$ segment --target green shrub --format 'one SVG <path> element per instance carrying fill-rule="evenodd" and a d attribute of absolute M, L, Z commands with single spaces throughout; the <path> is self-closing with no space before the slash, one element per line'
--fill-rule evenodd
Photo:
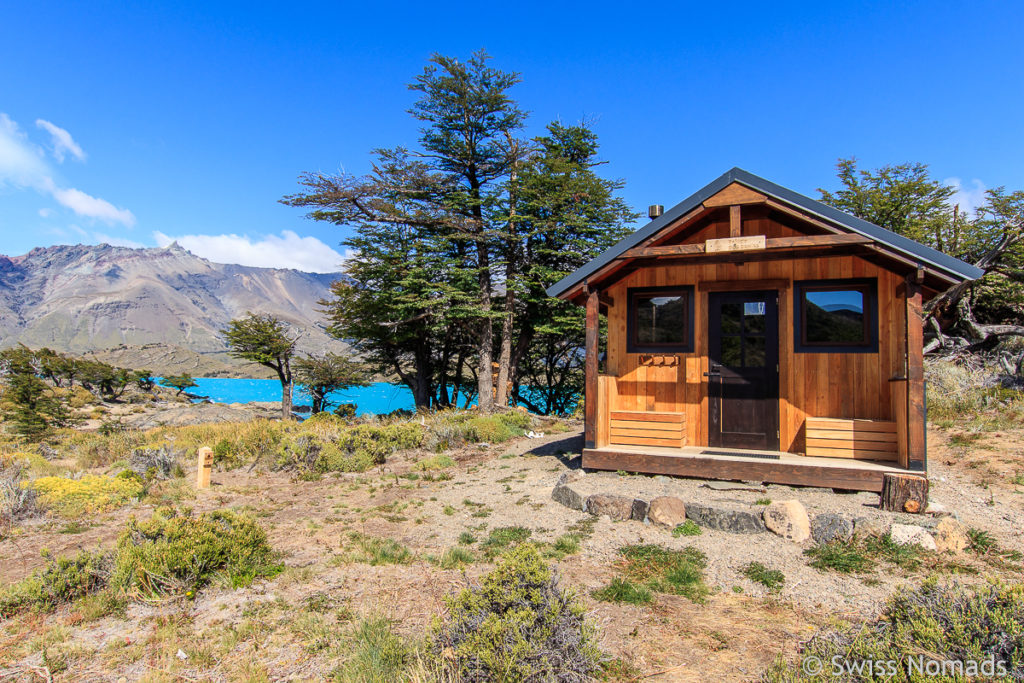
<path fill-rule="evenodd" d="M 592 592 L 592 596 L 598 600 L 607 602 L 626 603 L 636 605 L 651 604 L 654 600 L 653 593 L 645 586 L 635 584 L 622 578 L 616 577 L 605 587 Z"/>
<path fill-rule="evenodd" d="M 84 515 L 108 511 L 124 505 L 140 497 L 144 491 L 144 486 L 138 478 L 111 477 L 103 475 L 86 474 L 77 480 L 61 477 L 40 477 L 30 484 L 38 491 L 40 504 L 66 517 L 80 517 Z"/>
<path fill-rule="evenodd" d="M 453 547 L 443 553 L 438 563 L 442 569 L 457 569 L 473 563 L 476 559 L 474 555 L 470 550 L 460 547 Z"/>
<path fill-rule="evenodd" d="M 674 537 L 687 536 L 697 536 L 702 534 L 702 528 L 697 523 L 692 520 L 687 520 L 682 524 L 678 525 L 672 530 L 672 534 Z"/>
<path fill-rule="evenodd" d="M 706 566 L 706 556 L 697 548 L 689 547 L 682 550 L 670 550 L 654 544 L 624 546 L 618 551 L 622 558 L 620 568 L 626 579 L 630 582 L 646 588 L 650 591 L 682 595 L 696 602 L 702 602 L 711 591 L 704 582 L 703 570 Z"/>
<path fill-rule="evenodd" d="M 805 550 L 804 554 L 812 559 L 810 565 L 821 570 L 831 570 L 843 573 L 858 573 L 868 571 L 874 567 L 874 563 L 856 544 L 838 541 L 820 545 Z"/>
<path fill-rule="evenodd" d="M 397 451 L 419 447 L 423 440 L 423 427 L 414 423 L 380 425 L 364 424 L 329 430 L 325 433 L 319 434 L 312 430 L 296 432 L 288 435 L 282 440 L 279 451 L 278 467 L 294 467 L 321 472 L 361 472 L 385 461 L 386 457 Z M 310 425 L 323 427 L 325 421 L 320 421 L 319 425 Z"/>
<path fill-rule="evenodd" d="M 972 588 L 954 584 L 942 586 L 932 578 L 917 589 L 901 589 L 890 600 L 879 618 L 861 627 L 820 633 L 811 639 L 804 648 L 803 658 L 816 657 L 826 665 L 822 675 L 813 677 L 778 660 L 764 675 L 763 681 L 869 680 L 850 675 L 837 679 L 830 676 L 832 658 L 837 656 L 848 663 L 890 660 L 898 662 L 894 674 L 884 679 L 893 681 L 928 680 L 953 681 L 990 679 L 984 676 L 942 675 L 933 677 L 919 674 L 908 675 L 912 659 L 916 664 L 931 662 L 981 662 L 992 660 L 1004 669 L 1006 679 L 1018 680 L 1024 672 L 1024 584 L 991 584 Z"/>
<path fill-rule="evenodd" d="M 470 545 L 476 542 L 476 537 L 469 531 L 463 531 L 458 538 L 458 542 L 463 545 Z"/>
<path fill-rule="evenodd" d="M 372 566 L 390 564 L 407 564 L 413 561 L 414 557 L 411 551 L 405 546 L 392 539 L 386 539 L 367 535 L 351 531 L 343 545 L 345 551 L 341 556 L 341 561 L 346 562 L 368 564 Z"/>
<path fill-rule="evenodd" d="M 409 680 L 408 669 L 411 664 L 415 653 L 414 649 L 393 633 L 390 620 L 381 616 L 371 616 L 356 623 L 351 632 L 345 639 L 344 648 L 348 655 L 344 663 L 331 673 L 331 679 L 340 683 L 390 683 L 394 681 Z"/>
<path fill-rule="evenodd" d="M 522 527 L 517 526 L 513 527 L 499 527 L 490 531 L 488 538 L 480 545 L 488 559 L 492 559 L 509 549 L 511 547 L 523 543 L 529 539 L 532 534 L 532 530 Z"/>
<path fill-rule="evenodd" d="M 447 620 L 434 625 L 431 640 L 431 650 L 436 659 L 451 657 L 455 676 L 464 681 L 514 681 L 587 680 L 598 670 L 600 653 L 594 641 L 594 630 L 584 621 L 584 610 L 573 595 L 560 589 L 556 575 L 545 563 L 534 546 L 524 543 L 508 552 L 479 585 L 468 588 L 446 599 Z"/>
<path fill-rule="evenodd" d="M 785 582 L 785 577 L 782 571 L 768 568 L 760 562 L 751 562 L 742 569 L 742 574 L 752 581 L 760 584 L 771 591 L 777 591 L 781 589 Z"/>
<path fill-rule="evenodd" d="M 50 611 L 62 604 L 101 589 L 105 586 L 112 558 L 109 553 L 93 553 L 82 551 L 76 557 L 60 558 L 49 561 L 46 567 L 37 571 L 27 578 L 9 587 L 0 594 L 0 617 L 7 618 L 17 613 L 28 610 Z"/>
<path fill-rule="evenodd" d="M 217 577 L 233 587 L 245 586 L 257 578 L 275 576 L 281 569 L 261 527 L 249 517 L 229 510 L 209 512 L 196 516 L 162 507 L 156 511 L 150 520 L 141 523 L 132 518 L 117 543 L 114 567 L 111 577 L 111 586 L 131 597 L 154 598 L 170 595 L 194 596 L 195 592 Z"/>

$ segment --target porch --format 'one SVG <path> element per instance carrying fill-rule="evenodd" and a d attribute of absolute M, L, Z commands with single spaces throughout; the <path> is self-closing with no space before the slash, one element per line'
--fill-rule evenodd
<path fill-rule="evenodd" d="M 639 472 L 719 480 L 755 481 L 791 485 L 881 492 L 884 474 L 912 474 L 920 476 L 921 472 L 901 468 L 896 462 L 798 455 L 789 452 L 701 447 L 667 447 L 644 445 L 615 445 L 583 449 L 582 466 L 586 469 Z"/>

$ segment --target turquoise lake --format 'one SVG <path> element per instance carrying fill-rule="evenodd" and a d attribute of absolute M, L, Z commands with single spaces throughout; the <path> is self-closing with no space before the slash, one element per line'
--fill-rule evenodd
<path fill-rule="evenodd" d="M 268 379 L 194 378 L 199 386 L 188 390 L 192 394 L 208 397 L 211 401 L 223 403 L 243 403 L 281 400 L 281 385 L 278 380 Z M 331 397 L 335 406 L 339 403 L 355 403 L 357 407 L 357 414 L 386 414 L 398 409 L 412 409 L 414 405 L 411 391 L 406 386 L 380 382 L 364 387 L 359 387 L 333 393 Z M 293 393 L 294 406 L 311 406 L 310 396 L 298 384 Z"/>

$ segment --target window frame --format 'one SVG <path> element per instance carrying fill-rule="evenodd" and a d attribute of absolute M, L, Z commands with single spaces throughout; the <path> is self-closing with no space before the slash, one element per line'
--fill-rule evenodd
<path fill-rule="evenodd" d="M 693 285 L 675 286 L 635 287 L 627 289 L 627 353 L 692 353 L 694 349 L 694 325 L 695 313 L 694 309 L 695 289 Z M 685 304 L 683 342 L 670 344 L 642 344 L 637 342 L 638 327 L 636 319 L 638 298 L 655 296 L 660 294 L 670 296 L 682 296 Z"/>
<path fill-rule="evenodd" d="M 851 278 L 844 279 L 806 280 L 794 282 L 794 351 L 798 353 L 877 353 L 879 345 L 879 332 L 877 278 Z M 806 293 L 845 290 L 859 291 L 864 295 L 865 309 L 864 323 L 865 339 L 864 343 L 852 344 L 845 342 L 808 342 L 806 338 Z"/>

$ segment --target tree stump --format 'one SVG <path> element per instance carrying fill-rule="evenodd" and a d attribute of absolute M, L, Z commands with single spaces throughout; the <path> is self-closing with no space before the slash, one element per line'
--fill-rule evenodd
<path fill-rule="evenodd" d="M 924 511 L 927 506 L 929 482 L 926 478 L 912 475 L 898 474 L 884 474 L 883 479 L 883 486 L 880 496 L 880 508 L 887 511 L 898 512 L 919 513 Z"/>

